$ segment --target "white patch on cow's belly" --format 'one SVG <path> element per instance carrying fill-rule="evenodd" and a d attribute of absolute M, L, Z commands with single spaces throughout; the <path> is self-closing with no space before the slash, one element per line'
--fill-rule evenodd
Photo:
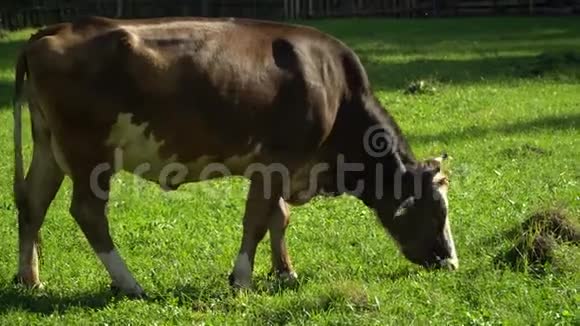
<path fill-rule="evenodd" d="M 108 138 L 106 144 L 115 147 L 114 165 L 115 171 L 124 170 L 132 173 L 136 173 L 147 179 L 156 179 L 159 175 L 162 169 L 169 164 L 175 162 L 177 157 L 173 155 L 168 158 L 161 158 L 159 154 L 160 147 L 164 144 L 164 140 L 157 140 L 151 131 L 147 137 L 145 131 L 150 123 L 144 122 L 140 124 L 132 124 L 133 113 L 122 113 L 118 115 L 117 121 L 112 127 Z"/>
<path fill-rule="evenodd" d="M 221 162 L 217 161 L 215 157 L 204 155 L 194 161 L 186 162 L 180 162 L 176 153 L 164 159 L 160 154 L 160 148 L 166 142 L 162 139 L 158 139 L 152 131 L 145 133 L 149 124 L 148 122 L 137 124 L 132 123 L 133 113 L 121 113 L 112 128 L 105 144 L 115 147 L 114 166 L 116 171 L 123 170 L 140 176 L 148 180 L 154 181 L 163 185 L 176 186 L 183 183 L 196 181 L 223 176 L 243 174 L 246 167 L 253 162 L 260 149 L 259 145 L 252 151 L 246 154 L 233 156 Z"/>

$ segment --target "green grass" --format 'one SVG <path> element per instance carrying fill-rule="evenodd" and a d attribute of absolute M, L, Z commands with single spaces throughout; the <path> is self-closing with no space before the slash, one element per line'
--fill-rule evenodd
<path fill-rule="evenodd" d="M 17 264 L 17 221 L 11 193 L 12 159 L 12 122 L 10 102 L 13 65 L 18 45 L 31 31 L 10 34 L 0 45 L 0 324 L 155 324 L 188 323 L 229 324 L 474 324 L 479 325 L 580 324 L 580 254 L 577 246 L 564 245 L 560 248 L 563 267 L 549 265 L 542 275 L 493 263 L 515 244 L 508 233 L 537 210 L 563 205 L 577 221 L 580 210 L 580 63 L 562 59 L 565 52 L 580 53 L 580 18 L 489 18 L 479 19 L 409 20 L 349 19 L 308 22 L 342 39 L 359 53 L 381 102 L 394 114 L 419 158 L 435 155 L 445 149 L 452 158 L 448 165 L 451 175 L 450 199 L 452 226 L 461 264 L 458 272 L 426 271 L 404 260 L 368 209 L 351 197 L 315 200 L 305 206 L 292 208 L 292 222 L 288 232 L 289 249 L 302 284 L 296 289 L 281 289 L 268 281 L 269 245 L 259 246 L 255 271 L 256 291 L 234 296 L 226 283 L 241 238 L 241 219 L 248 182 L 239 178 L 187 185 L 176 193 L 165 193 L 153 185 L 140 181 L 141 191 L 135 192 L 134 179 L 125 174 L 115 177 L 109 215 L 113 236 L 128 264 L 152 299 L 134 302 L 108 293 L 108 276 L 68 212 L 71 183 L 67 180 L 50 210 L 43 230 L 45 255 L 40 277 L 47 283 L 44 291 L 27 291 L 10 284 Z M 420 79 L 435 84 L 435 91 L 422 95 L 404 94 L 409 84 Z M 32 141 L 27 133 L 25 149 L 29 158 Z"/>

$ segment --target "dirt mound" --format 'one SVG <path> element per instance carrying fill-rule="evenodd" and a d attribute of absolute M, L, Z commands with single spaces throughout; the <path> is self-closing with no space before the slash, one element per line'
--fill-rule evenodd
<path fill-rule="evenodd" d="M 537 213 L 533 215 L 521 224 L 524 231 L 525 230 L 547 236 L 551 236 L 557 240 L 562 241 L 572 242 L 576 244 L 580 244 L 580 230 L 576 224 L 575 224 L 564 210 L 559 209 L 557 210 L 550 210 Z"/>
<path fill-rule="evenodd" d="M 526 220 L 515 230 L 511 234 L 514 239 L 514 245 L 504 254 L 497 259 L 516 269 L 529 269 L 533 271 L 543 271 L 545 263 L 553 263 L 556 256 L 555 252 L 559 247 L 563 243 L 571 244 L 576 246 L 580 244 L 580 229 L 577 224 L 573 221 L 563 209 L 555 209 L 535 213 Z"/>

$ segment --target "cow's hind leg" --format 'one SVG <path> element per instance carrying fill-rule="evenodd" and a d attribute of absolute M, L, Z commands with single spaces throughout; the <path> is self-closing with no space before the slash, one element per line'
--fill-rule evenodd
<path fill-rule="evenodd" d="M 73 196 L 71 206 L 71 213 L 79 225 L 93 249 L 107 270 L 112 280 L 112 287 L 117 289 L 131 297 L 144 297 L 144 292 L 131 273 L 117 251 L 110 235 L 107 217 L 105 211 L 106 209 L 107 199 L 102 197 L 108 197 L 110 176 L 102 174 L 93 183 L 89 183 L 90 177 L 77 178 L 73 180 Z"/>
<path fill-rule="evenodd" d="M 272 272 L 283 281 L 288 281 L 293 282 L 297 280 L 297 275 L 293 270 L 290 258 L 286 247 L 285 238 L 285 232 L 289 222 L 289 208 L 286 202 L 283 198 L 280 198 L 277 203 L 271 210 L 269 227 L 272 256 Z"/>
<path fill-rule="evenodd" d="M 19 240 L 19 265 L 15 281 L 30 287 L 40 287 L 39 271 L 40 229 L 44 221 L 47 210 L 59 189 L 64 176 L 56 161 L 51 148 L 50 135 L 38 110 L 31 104 L 33 147 L 33 152 L 31 164 L 25 180 L 21 195 L 22 199 L 18 204 Z"/>

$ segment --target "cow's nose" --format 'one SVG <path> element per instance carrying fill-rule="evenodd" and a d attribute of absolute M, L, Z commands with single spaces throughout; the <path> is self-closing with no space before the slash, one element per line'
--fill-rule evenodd
<path fill-rule="evenodd" d="M 440 267 L 443 268 L 450 270 L 457 270 L 459 265 L 458 259 L 455 256 L 454 258 L 450 258 L 444 259 L 439 262 Z"/>

